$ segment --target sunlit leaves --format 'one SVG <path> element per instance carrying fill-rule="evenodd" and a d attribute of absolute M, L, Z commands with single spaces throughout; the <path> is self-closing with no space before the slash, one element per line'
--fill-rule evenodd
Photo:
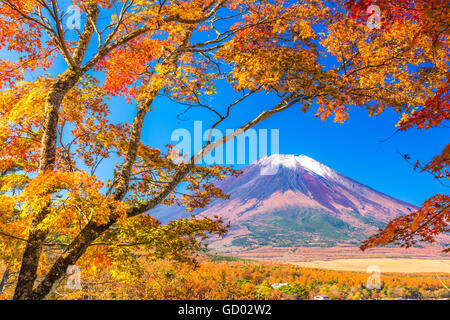
<path fill-rule="evenodd" d="M 0 91 L 0 142 L 4 146 L 0 151 L 0 225 L 3 259 L 17 260 L 27 236 L 31 220 L 38 216 L 33 229 L 47 231 L 44 247 L 57 252 L 81 244 L 77 252 L 85 252 L 80 261 L 86 272 L 97 273 L 102 266 L 107 266 L 113 276 L 125 281 L 138 278 L 144 272 L 138 258 L 166 257 L 192 262 L 192 253 L 203 248 L 203 242 L 209 234 L 223 235 L 227 228 L 220 219 L 182 219 L 163 225 L 147 214 L 135 216 L 129 210 L 143 206 L 141 213 L 158 205 L 182 205 L 189 211 L 205 206 L 215 198 L 228 198 L 214 183 L 227 175 L 239 173 L 230 168 L 219 166 L 190 166 L 177 162 L 172 145 L 162 149 L 146 145 L 140 138 L 145 119 L 155 107 L 165 107 L 156 100 L 163 96 L 185 105 L 207 107 L 201 100 L 220 93 L 218 82 L 226 83 L 237 93 L 267 93 L 283 101 L 299 105 L 303 113 L 318 105 L 316 115 L 324 119 L 334 115 L 336 122 L 341 122 L 351 115 L 351 106 L 364 106 L 373 116 L 390 107 L 405 115 L 400 122 L 401 128 L 438 126 L 447 117 L 444 103 L 448 97 L 440 85 L 447 76 L 448 54 L 448 39 L 420 32 L 423 26 L 416 19 L 407 25 L 396 20 L 385 30 L 373 32 L 338 8 L 313 0 L 304 2 L 239 0 L 227 1 L 73 1 L 81 8 L 83 24 L 80 30 L 70 30 L 71 39 L 62 19 L 40 1 L 0 1 L 0 48 L 11 54 L 1 62 Z M 119 112 L 137 114 L 133 123 L 113 121 L 108 101 L 111 96 L 124 99 L 134 106 Z M 443 164 L 448 164 L 448 148 L 427 168 L 435 174 L 445 173 Z M 45 274 L 52 265 L 54 257 L 45 250 L 38 273 Z M 65 63 L 66 71 L 54 77 L 41 72 L 48 68 L 58 69 L 59 63 Z M 101 178 L 95 174 L 104 162 L 109 175 Z M 221 121 L 228 117 L 216 110 L 209 108 Z M 48 163 L 50 170 L 38 170 L 41 163 Z M 55 13 L 63 14 L 62 2 L 54 2 L 59 6 Z M 87 227 L 90 237 L 82 238 Z M 57 151 L 40 154 L 43 149 Z M 98 21 L 95 4 L 101 13 Z M 427 100 L 436 93 L 432 104 Z M 428 206 L 437 208 L 437 202 Z"/>
<path fill-rule="evenodd" d="M 385 68 L 396 81 L 387 83 L 393 87 L 388 97 L 394 97 L 394 93 L 403 96 L 404 102 L 396 110 L 402 112 L 402 116 L 397 125 L 402 132 L 415 127 L 420 130 L 427 130 L 445 125 L 450 120 L 449 97 L 448 61 L 449 51 L 449 9 L 447 1 L 434 0 L 408 1 L 410 0 L 394 1 L 387 0 L 377 2 L 381 9 L 383 16 L 381 30 L 372 33 L 369 42 L 365 42 L 368 46 L 381 40 L 390 45 L 393 51 L 390 55 L 395 64 L 389 63 L 383 66 L 378 63 L 377 69 Z M 433 242 L 443 233 L 448 232 L 449 215 L 448 196 L 438 194 L 425 201 L 419 211 L 392 220 L 384 229 L 365 242 L 362 248 L 394 243 L 409 247 L 420 241 Z M 449 167 L 450 163 L 450 145 L 446 145 L 440 154 L 434 156 L 430 162 L 423 164 L 417 159 L 413 165 L 414 169 L 431 173 L 435 178 L 444 180 L 450 177 Z M 367 17 L 366 9 L 372 2 L 363 0 L 359 1 L 345 1 L 352 10 L 352 17 L 360 27 Z M 390 51 L 380 50 L 371 50 L 371 55 L 366 57 L 367 61 L 377 59 L 377 56 Z M 379 108 L 385 109 L 388 105 L 380 99 Z M 412 157 L 404 155 L 405 160 L 409 161 Z M 381 82 L 382 78 L 376 77 L 375 82 Z"/>
<path fill-rule="evenodd" d="M 389 222 L 386 228 L 364 242 L 362 249 L 366 249 L 378 245 L 385 245 L 390 243 L 394 243 L 406 247 L 410 247 L 421 241 L 434 243 L 440 234 L 444 234 L 450 231 L 448 222 L 450 218 L 450 197 L 447 195 L 440 195 L 438 194 L 424 202 L 422 206 L 417 212 L 397 218 Z"/>

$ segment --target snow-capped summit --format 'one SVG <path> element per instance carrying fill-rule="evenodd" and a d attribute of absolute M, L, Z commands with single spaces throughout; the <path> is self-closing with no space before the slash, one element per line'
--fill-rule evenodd
<path fill-rule="evenodd" d="M 335 171 L 321 163 L 305 155 L 301 155 L 279 154 L 272 154 L 274 155 L 265 156 L 261 158 L 253 164 L 265 167 L 268 166 L 272 167 L 282 166 L 291 169 L 295 169 L 301 167 L 321 176 L 327 178 L 335 178 Z"/>

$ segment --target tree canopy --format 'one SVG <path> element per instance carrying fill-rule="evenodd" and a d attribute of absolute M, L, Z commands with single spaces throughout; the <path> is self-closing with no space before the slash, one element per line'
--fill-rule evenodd
<path fill-rule="evenodd" d="M 440 50 L 449 54 L 450 9 L 446 0 L 428 0 L 412 1 L 408 0 L 394 1 L 385 0 L 377 2 L 383 10 L 382 28 L 379 33 L 387 32 L 391 29 L 395 29 L 397 24 L 409 25 L 414 22 L 420 28 L 410 30 L 413 34 L 413 45 L 420 39 L 426 37 L 428 41 L 425 46 L 419 49 L 428 50 L 432 55 Z M 425 201 L 419 210 L 408 215 L 399 217 L 391 221 L 386 228 L 363 243 L 362 249 L 393 243 L 409 247 L 420 241 L 429 242 L 434 242 L 439 235 L 449 232 L 450 206 L 450 195 L 437 194 Z M 447 61 L 447 66 L 443 65 L 444 77 L 440 80 L 438 88 L 431 93 L 422 105 L 405 111 L 397 125 L 399 131 L 404 131 L 414 128 L 421 130 L 429 130 L 433 128 L 448 128 L 447 123 L 450 119 L 449 91 L 450 87 L 448 65 Z M 445 185 L 450 178 L 450 144 L 446 144 L 440 154 L 436 155 L 428 162 L 423 164 L 420 160 L 413 161 L 413 168 L 422 172 L 428 172 Z M 371 3 L 365 0 L 357 1 L 349 0 L 346 5 L 352 10 L 353 16 L 356 20 L 360 20 L 371 13 L 364 9 Z M 424 74 L 434 72 L 437 68 L 433 59 L 427 59 L 422 66 Z M 403 157 L 409 162 L 413 159 L 406 153 Z M 448 252 L 450 248 L 443 250 Z"/>
<path fill-rule="evenodd" d="M 115 0 L 78 0 L 73 2 L 53 0 L 1 0 L 0 5 L 0 47 L 7 55 L 2 55 L 0 83 L 0 141 L 4 147 L 0 151 L 0 252 L 2 260 L 12 269 L 19 269 L 14 299 L 44 299 L 65 275 L 69 266 L 77 264 L 92 272 L 99 268 L 110 268 L 115 275 L 123 279 L 139 276 L 143 257 L 150 259 L 161 257 L 189 260 L 210 233 L 222 235 L 227 228 L 220 219 L 196 218 L 177 220 L 163 226 L 150 213 L 158 205 L 183 205 L 190 209 L 204 206 L 216 197 L 227 198 L 213 183 L 237 171 L 227 167 L 195 165 L 199 160 L 218 146 L 236 137 L 233 133 L 219 140 L 208 141 L 190 161 L 179 163 L 172 147 L 162 150 L 144 144 L 141 139 L 144 121 L 158 105 L 156 101 L 163 97 L 213 113 L 218 117 L 215 127 L 239 111 L 240 103 L 254 94 L 271 94 L 279 100 L 274 105 L 258 106 L 259 116 L 241 125 L 242 133 L 275 114 L 297 105 L 304 113 L 317 105 L 316 115 L 324 119 L 332 115 L 337 122 L 345 121 L 354 107 L 365 107 L 372 116 L 390 108 L 405 115 L 401 123 L 407 123 L 427 102 L 430 96 L 438 96 L 448 72 L 448 37 L 441 38 L 438 47 L 434 36 L 422 31 L 422 24 L 414 20 L 407 24 L 394 20 L 389 29 L 371 30 L 344 10 L 341 2 L 304 1 L 210 0 L 179 1 Z M 113 123 L 108 117 L 111 107 L 107 100 L 114 96 L 121 96 L 136 107 L 132 123 Z M 229 105 L 211 106 L 204 102 L 204 97 L 219 94 L 216 83 L 224 81 L 241 97 Z M 105 159 L 113 156 L 119 159 L 111 172 L 111 179 L 104 181 L 96 176 L 96 171 Z M 80 29 L 66 23 L 70 3 L 81 9 Z M 182 184 L 189 194 L 179 193 Z"/>

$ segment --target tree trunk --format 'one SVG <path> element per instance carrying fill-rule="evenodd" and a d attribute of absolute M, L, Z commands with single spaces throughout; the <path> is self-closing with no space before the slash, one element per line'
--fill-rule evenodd
<path fill-rule="evenodd" d="M 45 106 L 45 114 L 43 126 L 41 142 L 40 159 L 38 175 L 42 175 L 46 172 L 54 169 L 56 158 L 57 130 L 60 106 L 65 96 L 76 84 L 84 72 L 88 71 L 86 68 L 80 69 L 92 37 L 95 31 L 95 25 L 98 19 L 99 9 L 96 2 L 92 2 L 86 6 L 87 19 L 84 30 L 80 36 L 78 43 L 71 57 L 66 56 L 66 60 L 69 64 L 69 69 L 58 77 L 51 87 L 47 95 Z M 35 280 L 43 245 L 48 233 L 46 230 L 38 229 L 39 225 L 48 213 L 48 206 L 39 212 L 36 212 L 31 222 L 27 244 L 23 255 L 22 262 L 14 295 L 14 299 L 29 299 L 32 292 Z M 64 42 L 59 45 L 64 46 Z"/>
<path fill-rule="evenodd" d="M 111 216 L 108 222 L 98 225 L 94 222 L 90 221 L 53 265 L 43 281 L 33 290 L 37 270 L 44 241 L 48 232 L 39 230 L 38 226 L 45 216 L 47 209 L 35 215 L 31 224 L 29 236 L 23 258 L 15 293 L 13 299 L 29 299 L 38 300 L 45 299 L 51 292 L 67 271 L 67 267 L 74 264 L 84 253 L 91 243 L 116 222 L 117 217 L 114 213 L 114 208 L 111 208 Z M 44 134 L 42 138 L 40 165 L 38 174 L 42 174 L 49 170 L 53 170 L 56 156 L 56 147 L 57 129 L 59 114 L 59 107 L 66 94 L 76 83 L 81 75 L 81 71 L 76 73 L 69 68 L 52 87 L 49 93 L 45 109 L 46 113 L 44 128 Z M 144 108 L 139 111 L 133 124 L 132 134 L 126 161 L 121 169 L 119 185 L 113 195 L 115 199 L 120 200 L 125 196 L 128 187 L 130 174 L 137 155 L 141 133 L 145 116 L 153 100 L 153 97 Z M 161 193 L 154 201 L 155 205 L 165 198 L 178 184 L 182 178 L 178 173 L 180 179 L 170 184 L 166 191 Z M 175 49 L 168 63 L 174 63 L 184 51 Z M 85 48 L 80 52 L 86 52 L 88 41 L 83 36 L 78 46 Z M 185 48 L 192 33 L 192 29 L 182 43 Z M 79 57 L 74 61 L 79 65 L 82 59 L 75 52 L 74 57 Z M 97 20 L 98 10 L 92 12 Z M 91 28 L 89 38 L 92 36 L 93 28 Z M 155 96 L 158 90 L 154 90 Z M 187 174 L 187 170 L 183 174 Z"/>
<path fill-rule="evenodd" d="M 77 260 L 81 257 L 94 240 L 96 239 L 113 225 L 117 220 L 117 216 L 112 213 L 109 221 L 100 225 L 92 221 L 87 224 L 76 238 L 72 242 L 68 248 L 61 254 L 47 274 L 45 278 L 33 291 L 30 295 L 28 299 L 39 300 L 46 299 L 53 290 L 56 285 L 66 273 L 69 266 L 75 264 Z M 176 174 L 172 182 L 159 195 L 155 197 L 151 203 L 146 206 L 146 211 L 151 210 L 163 201 L 176 187 L 191 169 L 193 164 L 186 165 L 186 166 Z M 127 214 L 132 217 L 141 213 L 142 212 L 133 212 L 131 211 Z"/>
<path fill-rule="evenodd" d="M 38 175 L 43 174 L 48 171 L 53 170 L 55 164 L 56 156 L 57 129 L 59 117 L 59 108 L 65 96 L 74 86 L 79 79 L 81 75 L 73 70 L 69 69 L 59 77 L 51 87 L 47 97 L 45 108 L 45 115 L 43 129 L 43 134 L 41 140 L 41 151 Z M 40 211 L 36 212 L 31 222 L 27 244 L 23 255 L 22 262 L 14 295 L 14 299 L 28 299 L 37 276 L 37 271 L 43 245 L 48 233 L 47 231 L 37 228 L 48 213 L 48 206 Z"/>
<path fill-rule="evenodd" d="M 53 265 L 42 282 L 36 287 L 30 295 L 28 299 L 37 300 L 41 300 L 46 299 L 48 295 L 52 292 L 55 286 L 66 273 L 69 266 L 75 264 L 78 259 L 82 256 L 92 242 L 108 229 L 116 222 L 117 218 L 112 218 L 109 222 L 98 225 L 97 223 L 90 221 L 64 252 L 60 256 Z"/>
<path fill-rule="evenodd" d="M 0 295 L 2 294 L 9 278 L 10 274 L 9 268 L 6 268 L 6 269 L 3 275 L 2 279 L 0 283 Z"/>

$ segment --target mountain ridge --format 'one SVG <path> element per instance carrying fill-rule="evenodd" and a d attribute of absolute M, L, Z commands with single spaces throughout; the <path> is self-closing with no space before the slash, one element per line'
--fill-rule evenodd
<path fill-rule="evenodd" d="M 407 214 L 417 209 L 414 205 L 385 194 L 345 176 L 323 164 L 305 155 L 283 155 L 278 154 L 263 157 L 242 169 L 242 174 L 237 177 L 227 177 L 216 185 L 230 196 L 230 200 L 215 200 L 205 208 L 198 209 L 193 213 L 209 217 L 220 216 L 233 226 L 225 238 L 212 240 L 211 246 L 219 248 L 234 247 L 284 246 L 331 246 L 339 244 L 356 244 L 385 225 L 389 221 L 401 214 Z M 177 209 L 172 208 L 158 211 L 155 217 L 165 222 L 183 216 L 189 216 L 181 208 Z"/>

